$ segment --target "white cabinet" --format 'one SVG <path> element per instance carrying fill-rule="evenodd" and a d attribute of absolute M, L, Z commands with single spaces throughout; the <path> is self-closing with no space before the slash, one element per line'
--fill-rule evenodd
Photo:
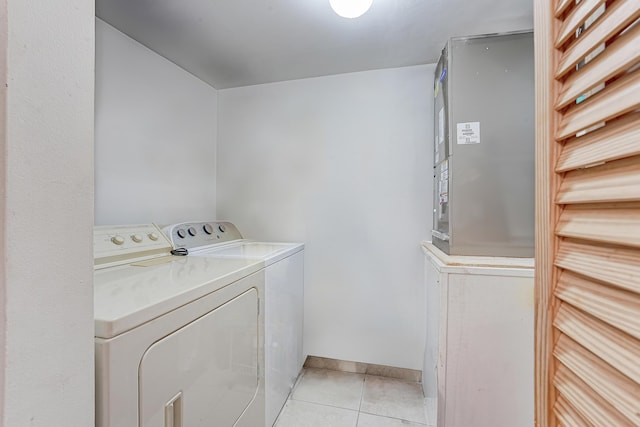
<path fill-rule="evenodd" d="M 425 273 L 427 320 L 423 375 L 423 386 L 434 424 L 437 417 L 437 427 L 531 427 L 534 423 L 534 314 L 533 259 L 448 256 L 426 241 L 422 246 L 425 254 Z"/>

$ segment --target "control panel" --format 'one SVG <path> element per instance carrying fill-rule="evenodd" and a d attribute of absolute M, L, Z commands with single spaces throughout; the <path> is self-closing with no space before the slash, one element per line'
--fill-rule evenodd
<path fill-rule="evenodd" d="M 242 236 L 236 227 L 231 222 L 217 221 L 206 221 L 202 222 L 188 222 L 176 224 L 166 227 L 163 230 L 175 248 L 181 248 L 192 249 L 219 243 L 223 243 L 232 241 L 242 239 Z"/>
<path fill-rule="evenodd" d="M 96 268 L 100 266 L 109 266 L 128 263 L 163 256 L 169 255 L 172 248 L 170 242 L 159 228 L 154 224 L 142 224 L 144 225 L 94 226 L 94 264 Z"/>

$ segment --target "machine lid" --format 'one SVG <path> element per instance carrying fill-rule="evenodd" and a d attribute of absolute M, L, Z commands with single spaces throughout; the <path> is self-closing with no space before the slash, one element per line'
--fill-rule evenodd
<path fill-rule="evenodd" d="M 202 248 L 191 252 L 192 255 L 207 257 L 232 258 L 262 259 L 268 265 L 281 259 L 287 257 L 304 249 L 304 244 L 300 243 L 261 242 L 246 240 L 242 240 L 231 244 L 214 246 Z"/>
<path fill-rule="evenodd" d="M 190 257 L 173 257 L 160 264 L 144 264 L 124 265 L 96 270 L 94 274 L 94 304 L 95 336 L 101 338 L 110 338 L 132 329 L 217 290 L 229 284 L 264 268 L 264 262 L 258 259 L 238 258 L 234 259 Z"/>

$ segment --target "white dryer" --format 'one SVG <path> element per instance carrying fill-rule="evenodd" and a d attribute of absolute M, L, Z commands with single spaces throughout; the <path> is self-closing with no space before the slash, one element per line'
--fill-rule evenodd
<path fill-rule="evenodd" d="M 304 245 L 300 243 L 284 243 L 262 242 L 244 239 L 238 229 L 230 222 L 216 221 L 176 223 L 163 229 L 176 249 L 188 249 L 189 256 L 228 259 L 263 260 L 264 264 L 265 284 L 265 383 L 266 427 L 271 427 L 283 407 L 304 363 L 306 356 L 303 352 L 304 282 Z"/>
<path fill-rule="evenodd" d="M 94 285 L 96 384 L 96 427 L 233 427 L 256 427 L 264 424 L 264 264 L 261 260 L 171 256 L 171 245 L 158 227 L 151 225 L 94 228 L 94 250 L 95 266 Z"/>

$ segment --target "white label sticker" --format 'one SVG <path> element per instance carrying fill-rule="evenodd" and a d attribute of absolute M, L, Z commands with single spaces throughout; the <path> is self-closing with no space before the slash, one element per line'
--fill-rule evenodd
<path fill-rule="evenodd" d="M 457 123 L 457 144 L 479 144 L 481 140 L 480 139 L 480 122 L 469 122 L 467 123 Z"/>
<path fill-rule="evenodd" d="M 438 120 L 439 138 L 439 142 L 441 145 L 444 141 L 445 128 L 444 111 L 444 107 L 439 110 Z"/>

